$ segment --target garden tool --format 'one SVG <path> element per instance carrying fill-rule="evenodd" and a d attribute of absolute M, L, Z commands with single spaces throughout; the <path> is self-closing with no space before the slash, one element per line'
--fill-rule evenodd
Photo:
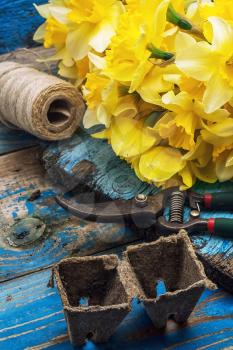
<path fill-rule="evenodd" d="M 138 194 L 133 200 L 116 200 L 99 203 L 86 203 L 82 201 L 76 201 L 60 196 L 56 196 L 57 203 L 74 215 L 89 221 L 104 222 L 121 222 L 123 218 L 128 222 L 139 223 L 145 227 L 154 226 L 157 232 L 161 235 L 167 235 L 178 232 L 182 229 L 186 230 L 189 234 L 206 232 L 228 238 L 233 238 L 233 219 L 225 218 L 210 218 L 208 219 L 200 218 L 201 210 L 225 210 L 229 211 L 233 209 L 233 193 L 207 193 L 202 195 L 191 191 L 181 191 L 177 188 L 172 188 L 163 190 L 151 196 L 147 196 L 143 194 Z M 190 210 L 189 219 L 184 221 L 184 208 L 186 204 Z M 168 206 L 169 212 L 169 220 L 166 219 L 165 210 Z"/>

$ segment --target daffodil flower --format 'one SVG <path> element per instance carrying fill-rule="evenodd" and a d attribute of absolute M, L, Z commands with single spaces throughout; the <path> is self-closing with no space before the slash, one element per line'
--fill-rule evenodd
<path fill-rule="evenodd" d="M 125 160 L 134 170 L 137 176 L 142 180 L 164 188 L 175 186 L 185 189 L 192 187 L 197 179 L 210 183 L 233 179 L 233 13 L 232 0 L 85 0 L 48 0 L 47 4 L 35 7 L 46 21 L 37 29 L 34 39 L 44 43 L 45 48 L 55 47 L 55 54 L 44 61 L 58 61 L 58 73 L 69 80 L 82 90 L 87 106 L 83 121 L 84 127 L 90 128 L 96 125 L 101 126 L 101 131 L 91 135 L 96 138 L 106 139 L 117 156 Z"/>
<path fill-rule="evenodd" d="M 117 32 L 117 34 L 113 39 L 110 46 L 110 50 L 108 50 L 106 55 L 107 63 L 106 74 L 121 82 L 130 82 L 130 87 L 129 92 L 134 92 L 140 85 L 146 75 L 152 67 L 152 63 L 148 61 L 152 53 L 148 49 L 148 44 L 152 44 L 159 49 L 163 40 L 163 36 L 162 35 L 166 26 L 166 16 L 169 0 L 158 0 L 153 2 L 150 7 L 146 4 L 141 7 L 141 11 L 134 11 L 132 10 L 122 15 Z"/>
<path fill-rule="evenodd" d="M 106 127 L 109 127 L 113 110 L 115 109 L 118 101 L 119 96 L 118 91 L 118 84 L 114 81 L 103 75 L 100 75 L 94 72 L 87 74 L 87 80 L 84 88 L 83 89 L 83 94 L 86 100 L 88 107 L 86 111 L 83 119 L 83 123 L 85 128 L 89 128 L 95 125 L 102 124 Z"/>
<path fill-rule="evenodd" d="M 191 17 L 196 21 L 202 22 L 202 26 L 205 22 L 210 17 L 215 16 L 220 17 L 226 20 L 233 21 L 233 15 L 232 0 L 202 0 L 200 1 L 196 1 L 191 4 L 188 9 L 188 13 L 189 17 Z"/>
<path fill-rule="evenodd" d="M 210 114 L 205 113 L 203 104 L 197 100 L 193 99 L 187 92 L 180 92 L 176 96 L 172 90 L 162 96 L 161 101 L 156 102 L 168 110 L 169 110 L 156 124 L 152 129 L 160 135 L 164 139 L 168 139 L 169 145 L 178 148 L 182 148 L 185 150 L 192 150 L 195 146 L 195 131 L 202 128 L 201 120 L 203 119 L 209 121 L 218 121 L 227 118 L 230 113 L 226 110 L 220 109 L 217 111 Z"/>
<path fill-rule="evenodd" d="M 222 107 L 226 103 L 233 98 L 233 84 L 232 80 L 233 68 L 233 48 L 232 44 L 233 40 L 233 24 L 217 17 L 209 17 L 208 21 L 211 25 L 211 32 L 208 36 L 212 37 L 211 43 L 202 41 L 198 42 L 190 36 L 183 36 L 186 34 L 179 33 L 178 36 L 177 45 L 176 64 L 179 69 L 192 78 L 205 82 L 206 88 L 203 98 L 206 113 L 211 113 Z M 181 35 L 184 40 L 182 44 Z"/>
<path fill-rule="evenodd" d="M 76 61 L 84 58 L 92 48 L 97 52 L 103 53 L 109 44 L 111 39 L 116 34 L 116 29 L 120 15 L 125 11 L 121 1 L 115 0 L 91 0 L 85 1 L 85 5 L 82 0 L 69 0 L 69 7 L 71 10 L 68 15 L 68 19 L 73 23 L 73 29 L 68 33 L 66 45 L 68 50 Z"/>
<path fill-rule="evenodd" d="M 34 41 L 43 41 L 46 48 L 54 46 L 58 51 L 64 48 L 68 31 L 68 21 L 67 17 L 70 9 L 66 7 L 64 1 L 58 2 L 53 0 L 48 4 L 39 6 L 35 5 L 37 10 L 42 17 L 46 19 L 46 22 L 41 25 L 37 30 L 34 35 Z"/>

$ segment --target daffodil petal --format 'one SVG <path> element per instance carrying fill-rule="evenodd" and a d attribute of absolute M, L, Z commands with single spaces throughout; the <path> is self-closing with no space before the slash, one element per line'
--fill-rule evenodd
<path fill-rule="evenodd" d="M 93 31 L 90 38 L 89 45 L 95 50 L 101 53 L 105 51 L 105 50 L 108 46 L 112 37 L 115 33 L 115 31 L 111 24 L 103 21 L 95 27 L 94 33 Z"/>
<path fill-rule="evenodd" d="M 139 121 L 132 119 L 124 117 L 116 117 L 112 119 L 111 130 L 111 144 L 113 149 L 116 154 L 125 158 L 129 158 L 137 156 L 143 153 L 154 145 L 156 141 L 156 137 L 149 134 L 146 128 L 144 128 L 143 121 Z"/>
<path fill-rule="evenodd" d="M 233 178 L 233 165 L 229 166 L 226 166 L 227 160 L 229 155 L 227 151 L 225 152 L 219 156 L 216 162 L 216 173 L 219 181 L 222 182 L 230 180 Z"/>
<path fill-rule="evenodd" d="M 227 167 L 232 166 L 233 166 L 233 150 L 231 150 L 228 156 L 226 161 L 226 165 Z"/>
<path fill-rule="evenodd" d="M 93 138 L 102 139 L 109 139 L 111 134 L 110 129 L 104 129 L 104 130 L 97 133 L 95 133 L 91 135 Z"/>
<path fill-rule="evenodd" d="M 34 32 L 33 40 L 39 42 L 43 42 L 45 33 L 46 23 L 44 23 L 40 26 L 39 26 L 35 33 Z"/>
<path fill-rule="evenodd" d="M 216 168 L 214 163 L 210 161 L 205 167 L 201 167 L 197 166 L 194 162 L 190 162 L 192 170 L 194 174 L 199 180 L 209 183 L 215 183 L 217 180 L 216 172 Z"/>
<path fill-rule="evenodd" d="M 140 85 L 142 82 L 144 78 L 151 68 L 152 64 L 148 61 L 150 55 L 149 51 L 146 55 L 146 58 L 141 62 L 133 75 L 131 85 L 129 91 L 129 93 L 133 93 Z"/>
<path fill-rule="evenodd" d="M 183 160 L 180 152 L 174 148 L 168 147 L 157 146 L 146 152 L 141 156 L 139 164 L 139 169 L 141 174 L 149 180 L 155 182 L 162 182 L 166 181 L 185 167 L 185 161 Z"/>
<path fill-rule="evenodd" d="M 180 92 L 179 94 L 175 95 L 173 91 L 170 91 L 168 92 L 162 96 L 162 101 L 165 106 L 167 105 L 169 110 L 172 110 L 173 112 L 180 113 L 180 111 L 188 111 L 192 110 L 192 100 L 188 93 L 184 92 Z"/>
<path fill-rule="evenodd" d="M 70 12 L 71 11 L 70 9 L 63 6 L 51 6 L 50 9 L 50 13 L 57 21 L 61 23 L 66 24 L 68 23 L 68 19 L 67 16 Z"/>
<path fill-rule="evenodd" d="M 213 122 L 219 122 L 229 117 L 230 113 L 225 109 L 219 109 L 211 113 L 206 113 L 204 110 L 204 104 L 199 101 L 195 101 L 194 108 L 195 113 L 200 117 L 205 120 Z"/>
<path fill-rule="evenodd" d="M 67 48 L 70 53 L 75 60 L 80 60 L 84 58 L 88 53 L 89 49 L 89 43 L 91 35 L 92 27 L 93 26 L 89 23 L 85 23 L 81 25 L 80 26 L 80 27 L 74 31 L 69 32 L 67 36 L 66 45 Z"/>
<path fill-rule="evenodd" d="M 208 20 L 212 25 L 213 33 L 213 39 L 212 44 L 214 49 L 220 52 L 222 52 L 221 51 L 225 53 L 225 55 L 232 55 L 233 29 L 232 25 L 230 23 L 219 17 L 209 17 Z"/>
<path fill-rule="evenodd" d="M 88 57 L 91 63 L 97 68 L 101 70 L 105 69 L 106 65 L 106 61 L 105 57 L 101 57 L 91 52 L 89 52 L 88 55 Z"/>
<path fill-rule="evenodd" d="M 188 47 L 192 46 L 196 44 L 196 40 L 189 34 L 182 32 L 178 32 L 176 36 L 175 42 L 176 52 L 178 52 L 178 53 L 183 50 L 188 48 Z"/>
<path fill-rule="evenodd" d="M 35 4 L 34 5 L 34 6 L 39 14 L 40 14 L 40 16 L 46 19 L 49 17 L 50 13 L 50 9 L 51 5 L 49 4 L 39 5 L 39 6 Z"/>
<path fill-rule="evenodd" d="M 156 9 L 154 16 L 154 28 L 152 34 L 152 40 L 153 44 L 157 47 L 160 47 L 163 37 L 164 36 L 162 36 L 165 29 L 167 23 L 166 18 L 167 11 L 170 0 L 162 0 L 161 2 Z M 147 6 L 146 3 L 145 6 Z"/>
<path fill-rule="evenodd" d="M 223 79 L 219 73 L 218 71 L 217 73 L 213 75 L 209 82 L 208 82 L 206 90 L 203 97 L 203 101 L 205 108 L 205 112 L 208 113 L 212 113 L 218 109 L 219 108 L 220 108 L 233 97 L 233 89 L 229 84 L 227 80 Z"/>
<path fill-rule="evenodd" d="M 120 98 L 116 107 L 113 112 L 113 114 L 114 116 L 131 118 L 131 119 L 135 117 L 137 115 L 138 111 L 134 97 L 131 95 L 127 95 Z"/>
<path fill-rule="evenodd" d="M 105 107 L 104 108 L 103 104 L 100 104 L 98 108 L 97 109 L 97 118 L 99 122 L 99 124 L 105 125 L 106 129 L 107 128 L 110 126 L 111 118 L 111 114 L 109 114 Z"/>
<path fill-rule="evenodd" d="M 215 56 L 212 50 L 211 45 L 205 42 L 198 42 L 183 50 L 177 51 L 176 60 L 176 64 L 179 69 L 189 76 L 200 81 L 206 81 L 210 79 L 212 75 L 216 70 L 216 60 L 219 58 Z"/>
<path fill-rule="evenodd" d="M 185 190 L 192 187 L 194 185 L 196 178 L 192 171 L 192 170 L 189 165 L 186 165 L 179 173 L 179 174 L 182 178 L 184 184 L 181 186 L 181 190 Z"/>
<path fill-rule="evenodd" d="M 201 167 L 205 167 L 208 164 L 212 157 L 213 146 L 204 141 L 200 135 L 197 139 L 195 146 L 192 150 L 186 153 L 183 157 L 184 160 L 190 161 L 195 160 L 196 164 L 197 164 Z"/>
<path fill-rule="evenodd" d="M 232 137 L 233 133 L 233 120 L 232 118 L 228 118 L 224 120 L 219 122 L 212 125 L 207 125 L 203 123 L 203 127 L 211 133 L 215 135 L 223 138 Z"/>
<path fill-rule="evenodd" d="M 88 128 L 87 129 L 99 124 L 100 124 L 97 118 L 97 112 L 98 111 L 94 110 L 88 108 L 85 113 L 83 118 L 83 122 L 84 128 Z"/>

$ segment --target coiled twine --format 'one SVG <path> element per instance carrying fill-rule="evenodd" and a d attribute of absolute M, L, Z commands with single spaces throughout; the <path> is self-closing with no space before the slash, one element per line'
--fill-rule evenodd
<path fill-rule="evenodd" d="M 12 62 L 7 61 L 0 63 L 0 121 L 9 127 L 17 127 L 26 131 L 44 140 L 59 140 L 69 138 L 74 132 L 80 124 L 85 110 L 85 105 L 82 96 L 73 85 L 54 76 L 39 71 L 31 67 Z"/>

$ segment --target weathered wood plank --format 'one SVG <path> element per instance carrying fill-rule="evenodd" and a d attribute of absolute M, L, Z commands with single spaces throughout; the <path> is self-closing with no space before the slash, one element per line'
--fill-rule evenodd
<path fill-rule="evenodd" d="M 0 157 L 0 175 L 1 179 L 0 188 L 0 206 L 1 210 L 0 225 L 1 230 L 0 241 L 0 280 L 6 280 L 22 274 L 48 266 L 73 253 L 83 255 L 95 253 L 124 243 L 131 242 L 140 238 L 139 233 L 133 232 L 123 225 L 107 224 L 109 225 L 89 223 L 70 216 L 61 208 L 55 203 L 54 196 L 60 189 L 54 187 L 46 176 L 42 165 L 40 159 L 41 152 L 40 148 L 36 147 L 16 152 Z M 14 247 L 10 245 L 8 239 L 11 225 L 26 217 L 38 217 L 46 226 L 46 230 L 44 235 L 41 240 L 37 241 L 31 246 Z M 41 190 L 41 195 L 33 201 L 29 201 L 30 196 L 36 190 Z"/>
<path fill-rule="evenodd" d="M 30 48 L 22 48 L 3 54 L 0 55 L 0 62 L 3 62 L 7 60 L 17 62 L 23 64 L 27 64 L 31 65 L 36 68 L 48 72 L 50 72 L 51 68 L 51 63 L 41 62 L 37 61 L 46 58 L 50 56 L 54 53 L 54 49 L 46 49 L 42 47 L 44 46 L 38 46 L 40 47 Z"/>
<path fill-rule="evenodd" d="M 0 125 L 0 155 L 8 153 L 17 150 L 32 146 L 33 145 L 38 144 L 38 140 L 34 137 L 20 130 L 16 130 L 10 129 L 1 124 Z"/>
<path fill-rule="evenodd" d="M 38 14 L 33 5 L 34 1 L 30 0 L 0 0 L 0 7 L 1 8 L 0 15 L 0 53 L 8 52 L 13 50 L 19 47 L 26 47 L 31 46 L 36 44 L 32 41 L 33 34 L 37 28 L 43 21 L 43 20 Z M 38 5 L 46 2 L 43 0 L 37 0 L 36 2 Z"/>
<path fill-rule="evenodd" d="M 142 306 L 135 300 L 132 305 L 132 311 L 122 323 L 114 335 L 107 344 L 96 346 L 89 343 L 87 348 L 103 350 L 112 349 L 149 349 L 177 349 L 181 350 L 198 349 L 222 349 L 233 346 L 233 297 L 226 293 L 218 291 L 213 292 L 205 291 L 199 303 L 191 316 L 187 325 L 179 326 L 170 320 L 167 326 L 166 332 L 156 330 L 147 316 Z M 19 350 L 25 349 L 36 350 L 42 349 L 67 350 L 72 349 L 67 336 L 67 330 L 57 289 L 48 289 L 47 285 L 51 272 L 47 270 L 8 282 L 2 283 L 0 290 L 0 314 L 5 316 L 0 318 L 0 350 L 8 350 L 12 348 Z"/>
<path fill-rule="evenodd" d="M 45 166 L 53 181 L 57 181 L 70 189 L 76 186 L 80 181 L 84 181 L 91 189 L 102 193 L 112 199 L 120 198 L 123 199 L 132 199 L 137 193 L 153 194 L 157 188 L 141 182 L 135 175 L 133 170 L 123 161 L 116 157 L 111 148 L 105 141 L 91 138 L 86 134 L 79 133 L 75 135 L 69 140 L 56 143 L 49 146 L 44 153 Z M 216 281 L 233 292 L 233 241 L 225 238 L 197 234 L 191 238 L 197 249 L 199 255 L 206 264 L 208 274 Z M 233 194 L 233 182 L 209 185 L 202 183 L 198 183 L 194 189 L 198 192 L 231 191 Z M 217 213 L 203 213 L 204 217 L 216 216 L 223 217 L 233 217 L 233 214 L 222 212 Z M 83 166 L 83 161 L 87 162 L 88 166 Z M 189 214 L 187 210 L 186 220 Z M 80 168 L 82 175 L 80 178 Z"/>

